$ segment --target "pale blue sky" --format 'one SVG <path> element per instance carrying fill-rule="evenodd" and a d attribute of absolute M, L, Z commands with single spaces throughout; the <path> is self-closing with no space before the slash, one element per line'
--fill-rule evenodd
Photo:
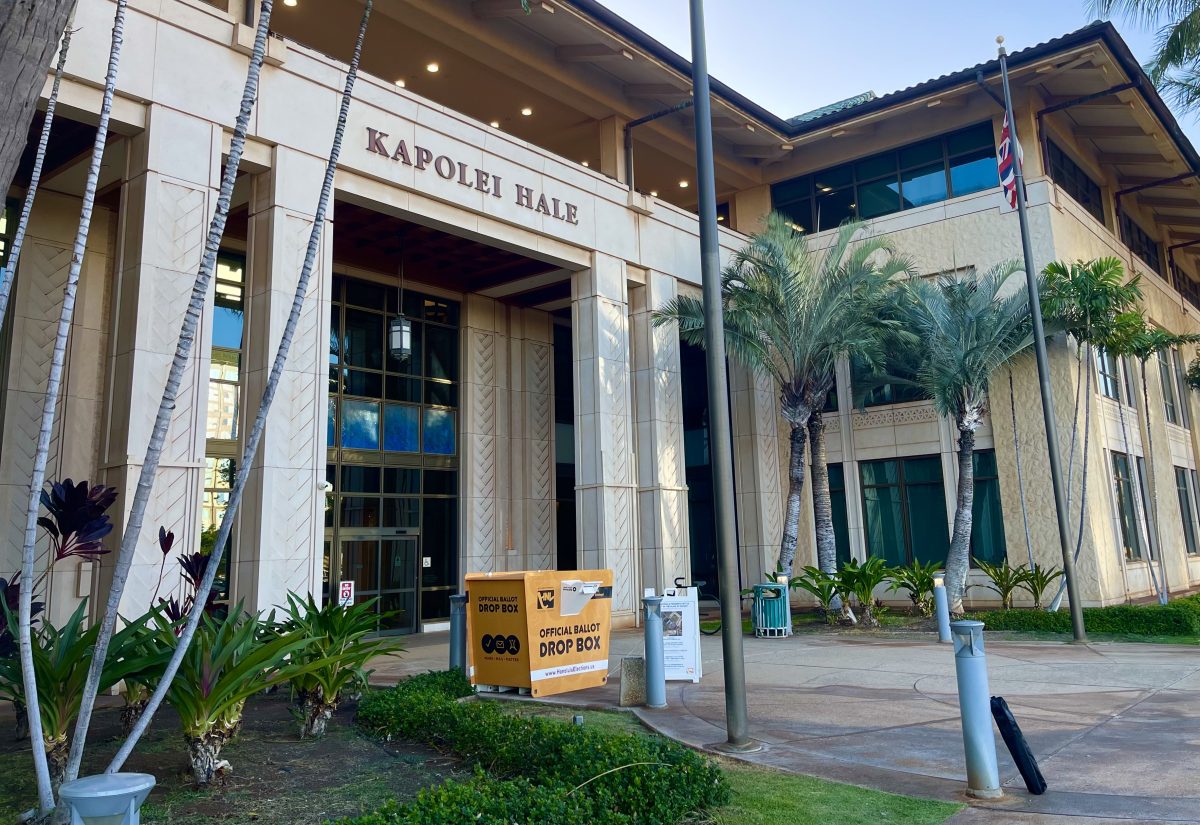
<path fill-rule="evenodd" d="M 1083 27 L 1093 19 L 1085 0 L 846 0 L 705 0 L 710 74 L 778 115 L 788 117 L 870 90 L 883 94 L 991 59 L 996 55 L 995 35 L 1004 34 L 1009 51 L 1025 48 Z M 687 0 L 600 0 L 603 4 L 685 57 L 690 55 Z M 1154 32 L 1118 17 L 1113 21 L 1138 59 L 1144 62 L 1153 49 Z M 1191 116 L 1179 118 L 1181 125 L 1194 143 L 1200 143 L 1200 124 Z"/>

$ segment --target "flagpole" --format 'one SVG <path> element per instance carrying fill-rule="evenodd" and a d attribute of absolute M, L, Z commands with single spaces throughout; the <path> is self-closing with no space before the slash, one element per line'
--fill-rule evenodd
<path fill-rule="evenodd" d="M 1067 590 L 1074 642 L 1088 643 L 1079 599 L 1069 535 L 1068 511 L 1063 490 L 1059 445 L 1039 292 L 1028 223 L 1026 198 L 1023 171 L 1018 146 L 1016 125 L 1013 113 L 1007 63 L 1007 52 L 1003 45 L 1003 36 L 998 38 L 1005 111 L 1013 145 L 1010 150 L 1014 172 L 1018 214 L 1033 330 L 1034 345 L 1047 443 L 1050 470 L 1064 574 Z"/>

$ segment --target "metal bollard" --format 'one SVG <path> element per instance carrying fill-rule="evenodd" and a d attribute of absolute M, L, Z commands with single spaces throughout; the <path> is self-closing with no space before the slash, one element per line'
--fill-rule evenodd
<path fill-rule="evenodd" d="M 652 708 L 662 708 L 667 706 L 664 654 L 663 631 L 661 608 L 663 596 L 647 596 L 643 598 L 644 612 L 644 622 L 646 689 L 646 706 Z"/>
<path fill-rule="evenodd" d="M 986 662 L 983 641 L 984 622 L 972 620 L 960 620 L 951 624 L 966 763 L 968 796 L 990 799 L 1002 797 L 999 779 L 995 739 L 993 730 Z"/>
<path fill-rule="evenodd" d="M 466 612 L 467 594 L 462 594 L 450 595 L 451 610 L 450 625 L 449 668 L 461 670 L 466 673 Z"/>
<path fill-rule="evenodd" d="M 939 571 L 934 574 L 934 588 L 933 592 L 938 631 L 938 638 L 940 643 L 948 643 L 952 642 L 950 626 L 950 622 L 947 593 L 944 584 L 944 571 Z"/>

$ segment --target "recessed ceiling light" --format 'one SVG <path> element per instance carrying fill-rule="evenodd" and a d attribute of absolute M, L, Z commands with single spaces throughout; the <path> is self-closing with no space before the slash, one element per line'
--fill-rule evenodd
<path fill-rule="evenodd" d="M 395 81 L 395 85 L 401 88 L 406 88 L 406 82 L 404 78 L 400 78 Z"/>
<path fill-rule="evenodd" d="M 581 161 L 581 163 L 584 167 L 588 167 L 590 166 L 589 161 L 585 160 Z"/>
<path fill-rule="evenodd" d="M 437 73 L 440 68 L 438 62 L 430 62 L 426 67 L 427 71 L 431 73 Z"/>
<path fill-rule="evenodd" d="M 501 123 L 497 120 L 493 120 L 490 122 L 490 126 L 494 128 L 499 128 Z"/>
<path fill-rule="evenodd" d="M 293 7 L 297 6 L 298 0 L 284 0 L 283 5 L 289 7 Z"/>
<path fill-rule="evenodd" d="M 649 194 L 653 197 L 657 197 L 659 193 L 655 190 L 651 190 Z"/>
<path fill-rule="evenodd" d="M 718 222 L 724 222 L 725 220 L 725 216 L 723 215 L 718 215 L 717 218 Z"/>
<path fill-rule="evenodd" d="M 686 188 L 689 186 L 689 182 L 685 179 L 686 180 L 680 180 L 679 183 L 679 187 L 682 188 Z"/>
<path fill-rule="evenodd" d="M 520 110 L 521 115 L 528 117 L 532 115 L 533 111 L 531 107 L 525 107 Z"/>

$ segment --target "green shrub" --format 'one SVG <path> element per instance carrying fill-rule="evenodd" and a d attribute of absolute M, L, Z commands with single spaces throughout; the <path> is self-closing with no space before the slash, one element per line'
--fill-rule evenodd
<path fill-rule="evenodd" d="M 1121 605 L 1099 608 L 1083 608 L 1084 626 L 1089 632 L 1149 636 L 1189 636 L 1200 635 L 1200 600 L 1189 597 L 1171 602 L 1166 605 Z M 988 630 L 1040 631 L 1071 633 L 1070 612 L 1064 609 L 1054 613 L 1038 610 L 1012 610 L 981 613 L 973 616 L 985 623 Z"/>
<path fill-rule="evenodd" d="M 630 734 L 610 734 L 549 719 L 508 716 L 496 703 L 455 701 L 470 690 L 460 672 L 451 674 L 433 673 L 415 677 L 391 689 L 366 695 L 359 706 L 358 723 L 377 735 L 415 739 L 480 765 L 503 780 L 526 780 L 541 789 L 536 796 L 515 792 L 513 804 L 526 804 L 518 811 L 509 809 L 501 794 L 495 808 L 496 822 L 576 822 L 533 810 L 530 806 L 567 805 L 561 816 L 584 815 L 581 821 L 605 825 L 648 825 L 676 823 L 693 813 L 725 803 L 729 796 L 728 786 L 715 763 L 668 739 Z M 454 805 L 473 797 L 469 785 L 435 792 L 413 805 L 446 805 L 462 814 Z M 405 805 L 386 813 L 380 823 L 437 823 L 453 821 L 434 818 L 406 819 L 417 815 Z M 497 782 L 487 784 L 489 799 Z M 361 825 L 369 825 L 372 820 L 354 820 Z"/>

